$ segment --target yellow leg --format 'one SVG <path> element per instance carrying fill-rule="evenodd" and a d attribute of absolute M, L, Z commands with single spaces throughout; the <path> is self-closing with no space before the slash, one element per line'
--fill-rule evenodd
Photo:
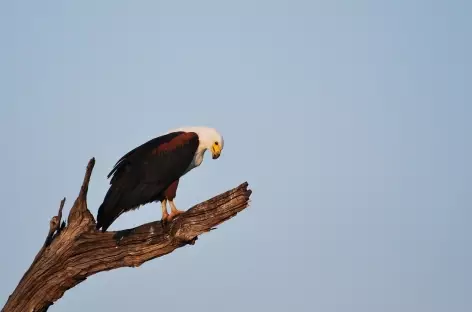
<path fill-rule="evenodd" d="M 166 222 L 169 217 L 169 215 L 167 211 L 167 200 L 165 199 L 161 201 L 162 213 L 162 215 L 161 220 Z"/>
<path fill-rule="evenodd" d="M 173 201 L 174 200 L 169 200 L 169 203 L 171 208 L 171 212 L 169 218 L 170 219 L 172 220 L 174 217 L 182 213 L 184 213 L 184 211 L 178 210 L 175 205 Z"/>

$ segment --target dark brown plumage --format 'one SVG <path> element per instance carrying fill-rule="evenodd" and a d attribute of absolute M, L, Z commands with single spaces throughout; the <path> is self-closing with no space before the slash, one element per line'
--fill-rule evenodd
<path fill-rule="evenodd" d="M 160 201 L 164 203 L 169 200 L 174 209 L 172 201 L 175 197 L 180 177 L 186 173 L 193 160 L 199 146 L 199 136 L 194 132 L 176 131 L 153 139 L 130 151 L 119 160 L 109 174 L 108 179 L 112 176 L 109 189 L 98 211 L 96 228 L 104 231 L 123 213 L 135 209 L 144 204 Z M 163 217 L 166 217 L 167 213 L 163 209 Z"/>

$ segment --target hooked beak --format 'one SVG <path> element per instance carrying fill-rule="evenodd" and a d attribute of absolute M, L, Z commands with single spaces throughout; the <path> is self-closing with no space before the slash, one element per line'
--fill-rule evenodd
<path fill-rule="evenodd" d="M 220 157 L 221 151 L 220 146 L 218 145 L 213 144 L 211 150 L 212 154 L 212 158 L 214 159 L 218 159 Z"/>

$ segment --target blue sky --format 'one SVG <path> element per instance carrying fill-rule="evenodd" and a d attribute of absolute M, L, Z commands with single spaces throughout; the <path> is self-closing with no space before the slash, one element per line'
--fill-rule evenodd
<path fill-rule="evenodd" d="M 209 157 L 181 181 L 176 204 L 183 209 L 248 180 L 253 193 L 251 207 L 188 247 L 134 269 L 128 268 L 97 274 L 66 293 L 50 311 L 127 311 L 131 310 L 208 311 L 368 311 L 470 311 L 471 241 L 472 118 L 471 3 L 464 1 L 242 1 L 232 2 L 208 1 L 59 1 L 5 1 L 0 3 L 0 136 L 3 147 L 0 157 L 3 168 L 0 190 L 2 197 L 3 224 L 0 228 L 5 256 L 0 259 L 0 299 L 2 306 L 44 242 L 50 217 L 54 215 L 62 197 L 67 197 L 66 212 L 77 195 L 88 159 L 97 157 L 87 201 L 94 216 L 108 187 L 107 174 L 118 158 L 134 147 L 174 127 L 189 125 L 215 126 L 225 137 L 225 151 L 216 162 Z M 153 204 L 119 218 L 110 229 L 127 228 L 160 218 L 160 204 Z"/>

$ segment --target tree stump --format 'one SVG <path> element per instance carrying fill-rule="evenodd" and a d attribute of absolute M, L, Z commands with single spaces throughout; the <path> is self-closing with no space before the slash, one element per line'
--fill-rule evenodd
<path fill-rule="evenodd" d="M 234 216 L 249 206 L 250 192 L 247 181 L 232 189 L 194 206 L 169 222 L 154 221 L 131 229 L 102 232 L 95 229 L 96 221 L 88 209 L 86 199 L 90 178 L 95 162 L 93 157 L 88 164 L 82 186 L 68 216 L 67 223 L 62 220 L 62 212 L 65 202 L 65 198 L 61 201 L 58 214 L 51 219 L 49 231 L 44 244 L 4 306 L 1 312 L 36 312 L 45 311 L 67 291 L 94 274 L 122 267 L 137 267 L 145 262 L 172 252 L 177 248 L 194 244 L 199 235 L 212 230 L 218 225 Z"/>

